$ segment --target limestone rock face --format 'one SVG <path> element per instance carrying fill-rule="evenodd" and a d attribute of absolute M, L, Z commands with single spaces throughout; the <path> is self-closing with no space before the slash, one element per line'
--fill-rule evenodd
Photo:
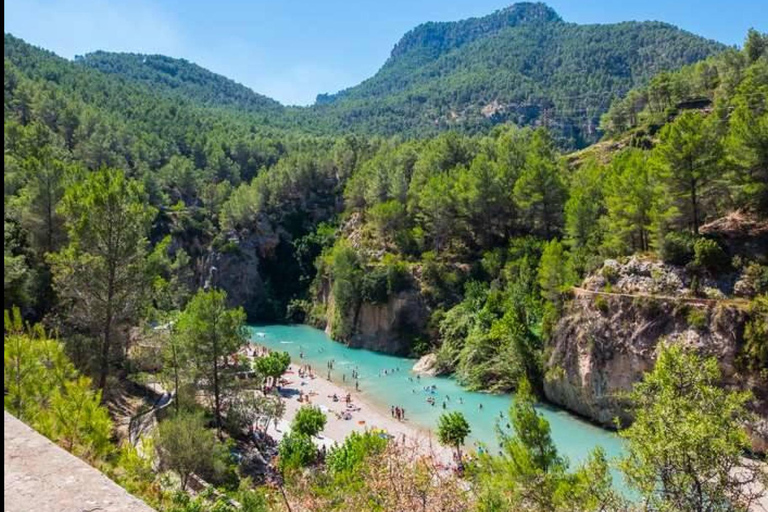
<path fill-rule="evenodd" d="M 356 348 L 361 348 L 394 355 L 409 355 L 414 335 L 423 331 L 428 315 L 427 307 L 421 295 L 415 290 L 405 290 L 392 296 L 384 303 L 360 303 L 355 311 L 344 312 L 352 324 L 351 334 L 338 340 Z M 329 292 L 325 294 L 328 314 L 325 330 L 331 337 L 334 333 L 333 294 Z"/>
<path fill-rule="evenodd" d="M 429 353 L 421 357 L 413 367 L 412 370 L 416 373 L 424 375 L 434 376 L 438 374 L 437 367 L 436 368 L 437 360 L 437 355 L 433 353 Z"/>
<path fill-rule="evenodd" d="M 267 293 L 260 271 L 262 259 L 273 257 L 275 249 L 280 242 L 280 233 L 273 231 L 267 222 L 262 222 L 254 229 L 241 233 L 232 233 L 224 249 L 210 251 L 199 265 L 198 274 L 201 279 L 200 286 L 213 285 L 226 291 L 228 302 L 232 307 L 242 306 L 249 318 L 255 318 L 267 299 Z"/>
<path fill-rule="evenodd" d="M 632 292 L 663 291 L 665 296 L 681 297 L 687 280 L 681 270 L 655 264 L 651 267 L 633 260 L 623 265 L 613 262 L 607 262 L 611 269 L 603 274 L 609 276 L 614 285 L 610 293 L 595 293 L 600 276 L 586 279 L 582 292 L 577 291 L 554 331 L 543 390 L 548 400 L 606 426 L 614 426 L 615 418 L 628 423 L 631 419 L 621 395 L 642 379 L 643 374 L 653 368 L 662 343 L 680 344 L 690 347 L 705 355 L 716 357 L 720 364 L 724 386 L 736 389 L 750 389 L 755 398 L 750 407 L 762 419 L 747 428 L 753 440 L 753 449 L 764 451 L 768 440 L 768 383 L 764 377 L 741 369 L 738 358 L 748 315 L 740 308 L 713 301 L 684 300 L 654 296 L 631 296 Z M 653 281 L 663 283 L 663 287 L 655 288 Z M 680 283 L 678 290 L 672 290 L 672 283 Z"/>

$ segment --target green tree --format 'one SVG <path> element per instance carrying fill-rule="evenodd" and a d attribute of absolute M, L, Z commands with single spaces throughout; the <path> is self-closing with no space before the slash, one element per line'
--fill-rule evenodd
<path fill-rule="evenodd" d="M 290 355 L 286 352 L 271 352 L 266 356 L 258 358 L 254 361 L 254 365 L 257 372 L 266 378 L 272 379 L 273 384 L 287 371 L 290 365 Z"/>
<path fill-rule="evenodd" d="M 519 383 L 510 412 L 513 431 L 511 435 L 500 430 L 501 456 L 486 455 L 482 458 L 478 476 L 478 509 L 482 511 L 519 510 L 543 512 L 585 510 L 622 510 L 626 509 L 613 491 L 605 454 L 599 449 L 592 453 L 586 463 L 572 472 L 568 471 L 568 462 L 558 454 L 552 438 L 549 423 L 536 411 L 533 394 L 526 378 Z"/>
<path fill-rule="evenodd" d="M 674 510 L 683 512 L 747 510 L 754 501 L 759 487 L 768 483 L 768 475 L 760 465 L 741 459 L 749 443 L 743 427 L 749 416 L 745 408 L 750 394 L 743 392 L 732 392 L 721 387 L 718 363 L 714 358 L 703 358 L 676 345 L 662 348 L 653 370 L 645 375 L 643 381 L 637 384 L 629 396 L 635 416 L 634 424 L 619 433 L 628 441 L 627 454 L 619 464 L 628 481 L 654 510 Z"/>
<path fill-rule="evenodd" d="M 88 460 L 98 460 L 111 451 L 112 423 L 107 409 L 100 405 L 101 399 L 100 393 L 92 391 L 90 378 L 80 377 L 76 379 L 64 382 L 62 386 L 55 389 L 48 404 L 36 422 L 36 426 L 42 433 L 62 446 L 69 451 Z"/>
<path fill-rule="evenodd" d="M 462 461 L 461 449 L 467 436 L 471 433 L 471 429 L 462 412 L 456 412 L 445 413 L 441 415 L 438 421 L 438 425 L 437 434 L 439 442 L 444 445 L 452 447 L 456 452 L 457 460 Z"/>
<path fill-rule="evenodd" d="M 327 419 L 324 413 L 318 408 L 311 406 L 302 406 L 297 412 L 291 424 L 291 432 L 311 437 L 315 436 L 324 429 Z"/>
<path fill-rule="evenodd" d="M 4 388 L 6 392 L 4 396 L 4 407 L 21 420 L 31 424 L 36 422 L 41 412 L 49 403 L 55 391 L 66 382 L 75 378 L 76 374 L 74 367 L 68 359 L 60 342 L 48 337 L 40 326 L 29 328 L 24 325 L 19 309 L 15 307 L 14 311 L 4 311 Z"/>
<path fill-rule="evenodd" d="M 681 216 L 684 223 L 697 235 L 706 210 L 712 212 L 715 188 L 714 183 L 721 171 L 723 152 L 715 116 L 706 117 L 698 112 L 686 111 L 673 122 L 665 126 L 661 133 L 661 140 L 654 150 L 654 161 L 661 179 L 676 211 L 669 212 L 672 217 Z"/>
<path fill-rule="evenodd" d="M 317 460 L 318 451 L 310 436 L 292 431 L 282 438 L 278 447 L 278 468 L 284 472 L 288 470 L 297 469 L 311 465 Z"/>
<path fill-rule="evenodd" d="M 636 251 L 647 251 L 651 248 L 650 229 L 652 224 L 655 196 L 658 192 L 655 186 L 650 172 L 646 153 L 638 149 L 628 149 L 614 156 L 604 184 L 605 199 L 607 212 L 601 220 L 601 227 L 605 232 L 605 246 L 611 254 L 624 254 Z"/>
<path fill-rule="evenodd" d="M 182 490 L 186 489 L 187 485 L 192 474 L 202 475 L 213 472 L 216 461 L 221 459 L 222 452 L 216 440 L 214 433 L 206 428 L 204 417 L 200 414 L 183 412 L 161 422 L 158 427 L 155 446 L 161 463 L 164 468 L 177 474 L 180 479 Z"/>
<path fill-rule="evenodd" d="M 7 309 L 15 306 L 26 307 L 36 298 L 30 291 L 31 282 L 33 273 L 28 264 L 28 259 L 22 250 L 19 238 L 20 234 L 16 224 L 4 220 L 4 304 Z"/>
<path fill-rule="evenodd" d="M 729 160 L 734 164 L 736 172 L 729 176 L 730 188 L 734 191 L 738 202 L 760 212 L 768 212 L 768 80 L 766 76 L 768 68 L 768 59 L 764 59 L 761 63 L 754 65 L 753 69 L 749 69 L 746 77 L 739 86 L 738 91 L 732 103 L 733 110 L 729 117 L 729 130 L 726 142 Z M 764 38 L 768 42 L 768 34 Z"/>
<path fill-rule="evenodd" d="M 553 304 L 560 304 L 561 300 L 561 295 L 565 288 L 571 281 L 568 275 L 566 261 L 567 263 L 567 255 L 561 242 L 557 240 L 553 240 L 545 244 L 538 270 L 538 282 L 541 288 L 542 297 Z"/>
<path fill-rule="evenodd" d="M 603 232 L 600 228 L 598 221 L 604 209 L 602 183 L 604 179 L 605 170 L 593 160 L 582 165 L 571 179 L 569 199 L 565 204 L 565 228 L 566 238 L 574 263 L 575 270 L 582 274 L 589 270 L 590 263 L 588 259 L 590 255 L 594 255 L 601 242 Z"/>
<path fill-rule="evenodd" d="M 761 57 L 768 53 L 768 34 L 762 34 L 753 28 L 750 28 L 744 45 L 744 50 L 748 58 L 750 63 L 754 63 Z"/>
<path fill-rule="evenodd" d="M 67 172 L 67 167 L 63 162 L 48 155 L 49 151 L 43 151 L 39 158 L 30 158 L 26 163 L 28 180 L 23 192 L 25 200 L 22 216 L 22 222 L 32 235 L 32 242 L 41 255 L 53 252 L 58 249 L 64 237 L 63 223 L 60 213 L 57 208 L 64 194 L 64 183 Z"/>
<path fill-rule="evenodd" d="M 78 376 L 72 364 L 65 354 L 62 344 L 46 336 L 40 326 L 24 328 L 18 308 L 11 313 L 6 310 L 4 321 L 4 385 L 6 392 L 4 399 L 4 407 L 20 419 L 31 425 L 69 451 L 92 462 L 104 458 L 111 449 L 112 424 L 107 410 L 100 405 L 100 394 L 92 390 L 90 379 Z"/>
<path fill-rule="evenodd" d="M 226 306 L 226 292 L 215 290 L 199 290 L 178 319 L 177 329 L 182 339 L 195 375 L 203 387 L 213 396 L 213 408 L 216 426 L 220 430 L 222 422 L 223 399 L 225 394 L 234 388 L 234 379 L 230 363 L 231 357 L 237 350 L 249 341 L 245 327 L 245 314 L 242 308 L 231 309 Z"/>
<path fill-rule="evenodd" d="M 548 238 L 556 233 L 561 225 L 563 206 L 566 199 L 566 189 L 562 180 L 553 143 L 545 129 L 538 129 L 533 135 L 522 172 L 514 187 L 514 199 L 528 223 L 528 227 L 531 231 L 539 233 Z"/>
<path fill-rule="evenodd" d="M 99 337 L 100 347 L 98 357 L 98 387 L 104 391 L 110 369 L 110 360 L 119 328 L 139 311 L 145 291 L 142 268 L 145 258 L 147 241 L 146 236 L 155 211 L 147 203 L 143 188 L 140 182 L 126 178 L 122 171 L 103 169 L 87 175 L 86 179 L 67 188 L 61 206 L 69 236 L 69 246 L 50 257 L 56 291 L 61 299 L 70 305 L 68 319 Z"/>
<path fill-rule="evenodd" d="M 354 472 L 363 462 L 369 456 L 381 453 L 386 448 L 388 441 L 377 433 L 368 430 L 363 432 L 354 431 L 349 434 L 341 445 L 335 446 L 329 451 L 326 462 L 330 471 L 336 476 L 343 475 L 347 477 L 354 477 Z"/>

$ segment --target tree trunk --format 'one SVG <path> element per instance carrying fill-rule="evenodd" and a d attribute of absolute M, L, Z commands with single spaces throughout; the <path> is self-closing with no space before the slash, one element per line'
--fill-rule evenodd
<path fill-rule="evenodd" d="M 107 297 L 105 321 L 101 351 L 99 383 L 98 387 L 102 392 L 102 402 L 104 402 L 106 393 L 104 393 L 105 388 L 109 371 L 109 356 L 112 340 L 111 338 L 113 318 L 113 304 L 115 293 L 116 268 L 118 256 L 117 253 L 117 243 L 112 231 L 113 227 L 110 224 L 110 229 L 108 239 L 108 247 L 106 256 L 108 268 Z"/>
<path fill-rule="evenodd" d="M 109 369 L 109 356 L 111 345 L 112 315 L 112 297 L 113 293 L 111 284 L 110 284 L 108 296 L 107 310 L 103 335 L 100 359 L 99 388 L 102 392 L 102 401 L 104 401 L 105 397 L 104 391 L 106 386 Z"/>
<path fill-rule="evenodd" d="M 214 390 L 215 412 L 215 419 L 218 437 L 221 437 L 221 420 L 220 401 L 219 378 L 219 373 L 218 360 L 220 356 L 218 346 L 217 328 L 216 321 L 218 312 L 215 312 L 213 317 L 212 326 L 213 354 L 213 382 Z"/>
<path fill-rule="evenodd" d="M 179 373 L 178 359 L 176 347 L 175 342 L 172 342 L 171 349 L 172 347 L 172 353 L 174 368 L 174 381 L 175 407 L 176 415 L 178 415 L 180 410 L 179 395 Z"/>

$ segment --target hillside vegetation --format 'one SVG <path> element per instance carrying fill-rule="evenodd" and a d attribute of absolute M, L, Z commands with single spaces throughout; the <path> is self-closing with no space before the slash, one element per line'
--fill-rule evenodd
<path fill-rule="evenodd" d="M 579 148 L 598 140 L 598 121 L 614 99 L 620 98 L 631 88 L 646 84 L 657 72 L 673 70 L 724 50 L 725 46 L 660 22 L 631 22 L 607 25 L 580 25 L 564 22 L 555 11 L 541 3 L 518 3 L 484 17 L 452 22 L 423 24 L 410 31 L 394 46 L 390 57 L 376 74 L 360 84 L 337 93 L 319 95 L 315 105 L 305 108 L 282 108 L 279 104 L 186 61 L 162 56 L 95 52 L 76 59 L 79 64 L 206 105 L 233 108 L 249 112 L 260 124 L 296 128 L 318 134 L 342 134 L 350 131 L 363 135 L 423 137 L 451 129 L 476 134 L 503 122 L 548 127 L 560 147 Z"/>
<path fill-rule="evenodd" d="M 403 39 L 377 77 L 308 109 L 288 109 L 191 64 L 161 57 L 96 53 L 71 62 L 6 34 L 4 53 L 4 292 L 5 318 L 5 407 L 164 511 L 233 510 L 232 497 L 247 511 L 282 510 L 289 501 L 299 510 L 555 510 L 746 510 L 754 497 L 733 476 L 750 441 L 742 426 L 764 424 L 768 352 L 768 35 L 750 30 L 743 49 L 727 49 L 657 22 L 584 27 L 565 23 L 541 4 L 521 4 L 484 18 L 418 27 Z M 273 354 L 254 364 L 232 354 L 248 343 L 245 322 L 297 321 L 323 326 L 340 342 L 416 356 L 431 353 L 437 372 L 450 373 L 472 390 L 518 391 L 499 455 L 486 453 L 450 472 L 373 433 L 352 437 L 323 457 L 311 440 L 326 424 L 321 410 L 307 408 L 280 445 L 251 431 L 258 416 L 275 422 L 284 412 L 282 398 L 268 388 L 288 369 L 287 355 Z M 535 397 L 547 394 L 572 409 L 634 418 L 636 424 L 622 431 L 630 450 L 620 467 L 644 502 L 629 505 L 613 490 L 604 453 L 597 451 L 581 466 L 570 466 L 552 442 L 548 424 L 534 409 Z M 116 447 L 103 403 L 120 410 L 122 393 L 151 378 L 173 390 L 174 407 L 164 410 L 156 437 L 144 445 Z M 622 401 L 575 403 L 585 363 L 603 363 L 638 339 L 644 372 L 621 372 Z M 459 454 L 466 432 L 461 417 L 442 420 L 441 438 Z M 228 498 L 185 493 L 193 473 L 216 485 Z M 601 94 L 574 112 L 569 100 L 587 91 Z M 562 152 L 598 138 L 597 118 L 606 137 L 575 155 Z M 638 86 L 609 108 L 599 101 Z M 762 482 L 766 471 L 750 464 L 742 470 Z M 488 118 L 480 110 L 495 100 L 502 108 Z M 235 461 L 233 444 L 249 456 Z M 532 104 L 524 115 L 510 104 Z"/>

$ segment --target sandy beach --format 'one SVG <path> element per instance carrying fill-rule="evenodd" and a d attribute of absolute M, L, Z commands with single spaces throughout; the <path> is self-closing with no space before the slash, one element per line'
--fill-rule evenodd
<path fill-rule="evenodd" d="M 283 378 L 288 383 L 281 387 L 286 406 L 284 418 L 275 426 L 270 426 L 268 434 L 277 439 L 281 439 L 286 432 L 291 421 L 300 407 L 307 404 L 305 396 L 309 395 L 310 404 L 321 408 L 326 414 L 327 422 L 320 439 L 316 440 L 318 444 L 325 444 L 328 448 L 335 443 L 340 443 L 353 431 L 363 432 L 367 429 L 380 429 L 385 431 L 397 440 L 402 440 L 404 436 L 410 442 L 416 443 L 426 454 L 431 452 L 437 455 L 447 464 L 451 459 L 451 451 L 440 445 L 432 431 L 413 424 L 408 420 L 408 410 L 405 411 L 405 420 L 401 421 L 396 419 L 386 410 L 371 404 L 365 400 L 365 390 L 355 391 L 354 386 L 347 387 L 317 375 L 312 378 L 308 377 L 300 378 L 297 365 L 292 364 Z M 350 393 L 352 408 L 348 409 L 345 398 Z M 346 411 L 350 411 L 351 419 L 345 419 L 340 415 Z M 298 402 L 300 390 L 306 401 Z M 338 401 L 333 400 L 334 393 L 338 397 Z"/>

